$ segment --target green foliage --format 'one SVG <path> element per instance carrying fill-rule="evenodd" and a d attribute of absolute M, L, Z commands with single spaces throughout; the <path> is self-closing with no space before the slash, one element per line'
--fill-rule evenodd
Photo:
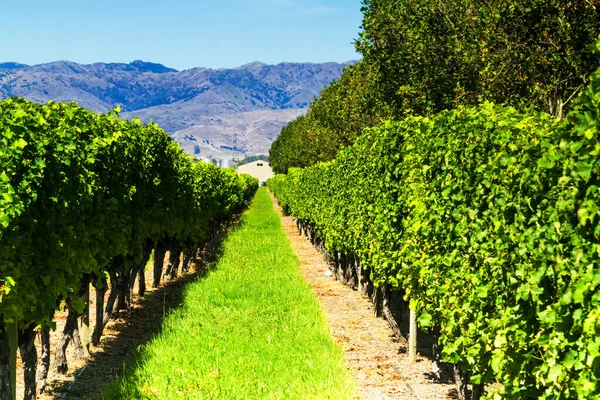
<path fill-rule="evenodd" d="M 373 90 L 371 72 L 367 64 L 362 62 L 346 68 L 339 81 L 334 82 L 322 91 L 319 98 L 313 101 L 306 116 L 301 116 L 282 129 L 281 133 L 271 146 L 270 153 L 270 165 L 276 173 L 286 173 L 290 167 L 305 167 L 319 162 L 333 159 L 340 148 L 351 145 L 362 132 L 363 128 L 372 127 L 383 121 L 389 114 L 386 105 L 379 101 Z"/>
<path fill-rule="evenodd" d="M 581 89 L 598 62 L 598 56 L 589 52 L 587 46 L 600 35 L 600 2 L 585 0 L 566 1 L 556 0 L 502 0 L 491 2 L 476 0 L 461 1 L 437 0 L 363 0 L 363 30 L 356 47 L 364 56 L 364 62 L 371 65 L 376 72 L 376 85 L 385 103 L 391 105 L 396 117 L 410 113 L 425 114 L 453 108 L 459 104 L 475 104 L 483 100 L 529 106 L 561 116 L 573 93 Z"/>
<path fill-rule="evenodd" d="M 279 136 L 272 144 L 269 152 L 270 156 L 270 165 L 275 173 L 286 173 L 290 167 L 304 167 L 315 163 L 317 159 L 317 152 L 320 150 L 315 147 L 315 142 L 311 140 L 310 121 L 306 116 L 301 116 L 291 122 L 283 128 Z"/>
<path fill-rule="evenodd" d="M 502 398 L 586 399 L 600 397 L 600 290 L 600 231 L 599 164 L 600 70 L 593 74 L 590 88 L 563 123 L 546 114 L 526 113 L 488 103 L 472 108 L 461 107 L 427 118 L 413 116 L 367 131 L 352 147 L 342 150 L 334 161 L 280 175 L 267 182 L 288 212 L 315 227 L 328 249 L 359 255 L 376 284 L 403 288 L 419 314 L 422 326 L 439 325 L 445 360 L 460 363 L 471 372 L 473 383 L 502 382 Z"/>
<path fill-rule="evenodd" d="M 59 298 L 67 298 L 78 291 L 82 277 L 88 273 L 102 278 L 111 259 L 121 255 L 137 260 L 141 257 L 142 245 L 149 240 L 155 242 L 165 237 L 184 243 L 191 241 L 200 243 L 208 238 L 210 221 L 228 216 L 235 210 L 239 210 L 258 186 L 258 182 L 237 177 L 236 173 L 201 164 L 196 164 L 155 124 L 142 125 L 139 120 L 121 121 L 117 110 L 106 115 L 96 114 L 72 104 L 49 103 L 41 106 L 21 99 L 8 99 L 0 103 L 0 246 L 0 276 L 1 314 L 5 321 L 19 320 L 46 323 Z"/>
<path fill-rule="evenodd" d="M 324 89 L 319 98 L 312 103 L 306 117 L 301 117 L 284 128 L 270 150 L 271 164 L 276 173 L 286 173 L 290 167 L 303 167 L 334 159 L 340 148 L 351 145 L 365 128 L 372 127 L 387 119 L 401 119 L 408 115 L 427 115 L 463 105 L 476 105 L 483 101 L 512 105 L 521 110 L 531 109 L 548 112 L 562 119 L 600 60 L 600 56 L 589 51 L 588 47 L 600 34 L 600 0 L 505 0 L 493 1 L 471 0 L 465 1 L 443 0 L 363 0 L 363 26 L 355 47 L 364 57 L 358 65 L 346 69 L 340 79 Z"/>
<path fill-rule="evenodd" d="M 251 201 L 259 185 L 258 179 L 248 174 L 241 174 L 239 177 L 242 192 L 242 196 L 244 200 L 246 206 Z"/>

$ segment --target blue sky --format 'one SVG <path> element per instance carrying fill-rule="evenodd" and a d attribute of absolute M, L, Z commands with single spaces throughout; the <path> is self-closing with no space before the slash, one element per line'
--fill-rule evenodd
<path fill-rule="evenodd" d="M 225 68 L 235 67 L 253 61 L 261 61 L 266 63 L 344 61 L 360 58 L 354 49 L 353 41 L 357 38 L 362 19 L 361 0 L 172 0 L 15 0 L 2 2 L 0 9 L 0 61 L 14 61 L 30 64 L 36 64 L 59 60 L 68 60 L 81 63 L 104 62 L 129 62 L 136 59 L 161 63 L 180 70 L 196 67 Z"/>

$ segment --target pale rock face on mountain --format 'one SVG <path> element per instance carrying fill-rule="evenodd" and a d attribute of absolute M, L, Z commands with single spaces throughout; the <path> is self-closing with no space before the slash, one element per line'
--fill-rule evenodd
<path fill-rule="evenodd" d="M 105 112 L 119 105 L 125 118 L 132 118 L 138 116 L 145 122 L 153 120 L 173 136 L 186 151 L 199 157 L 212 157 L 217 158 L 259 153 L 266 153 L 283 126 L 304 112 L 312 100 L 329 83 L 339 78 L 344 67 L 350 64 L 326 63 L 321 64 L 303 63 L 285 63 L 271 65 L 255 62 L 233 69 L 217 69 L 197 68 L 179 71 L 157 64 L 137 60 L 131 63 L 98 63 L 85 65 L 64 61 L 32 66 L 12 62 L 0 63 L 0 99 L 16 96 L 42 103 L 49 101 L 75 101 L 85 108 Z"/>

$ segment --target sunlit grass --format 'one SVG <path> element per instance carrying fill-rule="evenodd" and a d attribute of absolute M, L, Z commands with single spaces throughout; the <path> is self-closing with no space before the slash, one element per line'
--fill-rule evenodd
<path fill-rule="evenodd" d="M 243 221 L 242 226 L 230 234 L 224 244 L 224 252 L 215 269 L 202 279 L 188 287 L 183 306 L 166 318 L 162 332 L 142 352 L 135 363 L 129 368 L 126 377 L 104 394 L 105 398 L 199 399 L 345 399 L 354 397 L 354 386 L 344 368 L 340 349 L 333 342 L 319 304 L 297 270 L 298 261 L 291 248 L 265 189 L 261 187 Z"/>

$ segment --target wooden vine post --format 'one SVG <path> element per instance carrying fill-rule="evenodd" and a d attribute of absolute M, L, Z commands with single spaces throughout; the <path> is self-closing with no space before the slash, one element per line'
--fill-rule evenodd
<path fill-rule="evenodd" d="M 79 317 L 79 331 L 83 348 L 84 354 L 83 354 L 86 358 L 90 357 L 89 348 L 90 348 L 91 336 L 90 324 L 89 313 L 89 308 L 90 302 L 89 295 L 90 291 L 89 284 L 88 282 L 84 289 L 82 300 L 84 301 L 85 307 L 84 311 Z"/>
<path fill-rule="evenodd" d="M 12 395 L 12 400 L 16 400 L 16 390 L 17 368 L 17 360 L 18 338 L 18 326 L 17 322 L 12 322 L 7 324 L 7 330 L 9 342 L 10 354 L 10 359 L 9 363 L 10 367 L 10 379 Z"/>
<path fill-rule="evenodd" d="M 410 308 L 410 315 L 409 338 L 409 355 L 412 362 L 416 362 L 417 358 L 417 327 L 416 314 L 414 310 Z"/>

